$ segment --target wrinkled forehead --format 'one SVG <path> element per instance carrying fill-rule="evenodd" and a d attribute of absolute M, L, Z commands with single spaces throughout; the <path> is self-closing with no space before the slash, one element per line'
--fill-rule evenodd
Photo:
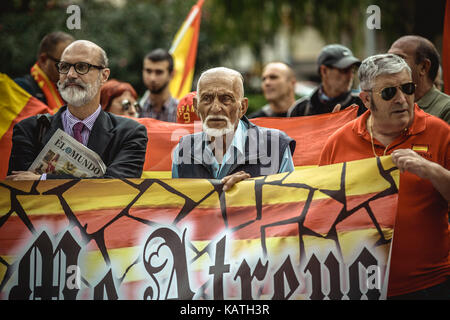
<path fill-rule="evenodd" d="M 415 57 L 416 52 L 418 45 L 417 41 L 414 41 L 415 38 L 408 37 L 404 37 L 394 42 L 388 52 L 391 53 L 396 54 L 403 58 L 410 56 L 411 57 Z"/>
<path fill-rule="evenodd" d="M 72 63 L 77 62 L 87 62 L 95 64 L 100 60 L 100 56 L 101 54 L 99 48 L 95 46 L 88 43 L 82 42 L 77 42 L 79 43 L 74 42 L 67 47 L 62 54 L 61 59 L 63 61 Z"/>
<path fill-rule="evenodd" d="M 382 74 L 376 77 L 375 82 L 374 88 L 378 88 L 380 89 L 388 87 L 397 86 L 413 81 L 412 80 L 411 76 L 405 68 L 401 72 L 392 74 Z"/>
<path fill-rule="evenodd" d="M 198 94 L 201 95 L 207 93 L 231 93 L 238 97 L 242 97 L 243 93 L 240 87 L 239 79 L 235 76 L 229 74 L 217 72 L 205 75 L 200 81 L 198 87 Z"/>

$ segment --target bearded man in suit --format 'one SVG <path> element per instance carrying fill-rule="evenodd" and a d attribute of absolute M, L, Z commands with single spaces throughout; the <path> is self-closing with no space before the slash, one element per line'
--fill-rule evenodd
<path fill-rule="evenodd" d="M 139 178 L 142 173 L 148 139 L 146 127 L 131 119 L 114 115 L 102 110 L 100 103 L 100 88 L 107 81 L 110 74 L 107 55 L 103 49 L 95 43 L 85 40 L 79 40 L 70 44 L 64 51 L 61 57 L 61 61 L 56 64 L 57 69 L 60 74 L 58 88 L 67 105 L 60 108 L 55 115 L 39 115 L 28 118 L 16 124 L 13 130 L 13 144 L 10 159 L 7 179 L 11 180 L 66 179 L 76 178 L 67 174 L 39 174 L 27 170 L 58 128 L 64 131 L 98 154 L 107 167 L 104 178 Z"/>

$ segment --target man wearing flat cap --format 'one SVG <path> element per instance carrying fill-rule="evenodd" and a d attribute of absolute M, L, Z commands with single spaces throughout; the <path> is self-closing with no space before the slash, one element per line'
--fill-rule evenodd
<path fill-rule="evenodd" d="M 343 45 L 336 44 L 332 44 L 324 47 L 321 51 L 318 58 L 318 70 L 321 80 L 320 85 L 315 89 L 311 95 L 299 99 L 295 104 L 288 112 L 289 117 L 323 114 L 344 109 L 353 104 L 359 105 L 358 116 L 367 110 L 357 93 L 351 91 L 355 71 L 362 62 L 353 55 L 352 51 Z"/>

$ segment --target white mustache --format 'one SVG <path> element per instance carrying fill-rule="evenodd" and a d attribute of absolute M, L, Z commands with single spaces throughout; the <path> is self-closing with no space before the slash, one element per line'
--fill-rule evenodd
<path fill-rule="evenodd" d="M 203 130 L 207 135 L 216 137 L 225 135 L 234 132 L 234 127 L 230 120 L 226 116 L 220 115 L 208 115 L 203 122 Z M 212 119 L 216 119 L 225 120 L 226 122 L 226 126 L 220 129 L 212 128 L 208 127 L 207 122 Z"/>
<path fill-rule="evenodd" d="M 228 123 L 230 123 L 229 117 L 228 119 L 226 116 L 220 115 L 208 115 L 204 121 L 204 122 L 208 122 L 207 121 L 216 119 L 225 120 L 227 123 L 228 126 Z"/>

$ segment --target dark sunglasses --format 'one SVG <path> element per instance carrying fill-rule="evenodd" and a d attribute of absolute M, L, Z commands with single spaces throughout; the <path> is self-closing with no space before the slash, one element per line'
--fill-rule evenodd
<path fill-rule="evenodd" d="M 59 62 L 55 64 L 57 69 L 59 73 L 63 74 L 67 74 L 72 66 L 73 66 L 76 72 L 81 75 L 87 74 L 90 70 L 91 67 L 93 67 L 100 70 L 105 68 L 105 67 L 93 65 L 85 62 L 78 62 L 73 64 L 65 62 Z"/>
<path fill-rule="evenodd" d="M 395 96 L 397 92 L 397 88 L 400 88 L 401 91 L 406 94 L 409 95 L 413 94 L 415 91 L 416 85 L 412 82 L 408 83 L 406 83 L 399 86 L 389 87 L 387 87 L 383 89 L 379 92 L 374 92 L 376 93 L 380 95 L 381 95 L 382 99 L 388 101 L 390 100 Z"/>
<path fill-rule="evenodd" d="M 122 103 L 122 109 L 124 112 L 128 111 L 131 107 L 131 102 L 127 99 L 123 99 L 121 105 Z M 142 110 L 140 104 L 138 102 L 134 102 L 133 105 L 135 108 L 137 113 L 140 113 Z"/>

